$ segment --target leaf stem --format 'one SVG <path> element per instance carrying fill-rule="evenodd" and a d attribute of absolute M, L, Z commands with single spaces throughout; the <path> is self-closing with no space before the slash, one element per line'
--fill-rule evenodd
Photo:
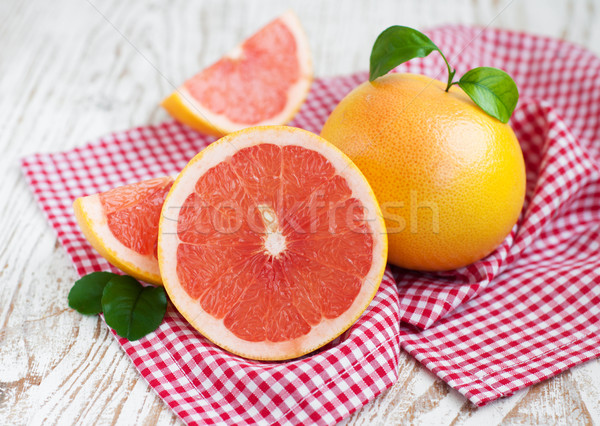
<path fill-rule="evenodd" d="M 454 76 L 456 72 L 455 68 L 453 71 L 447 59 L 440 49 L 437 49 L 446 64 L 448 72 L 448 78 L 447 85 L 445 90 L 447 93 L 452 85 L 458 83 L 456 82 L 452 82 Z"/>
<path fill-rule="evenodd" d="M 460 83 L 459 81 L 455 81 L 450 83 L 449 84 L 446 89 L 445 91 L 448 92 L 449 88 L 454 85 L 459 85 Z"/>

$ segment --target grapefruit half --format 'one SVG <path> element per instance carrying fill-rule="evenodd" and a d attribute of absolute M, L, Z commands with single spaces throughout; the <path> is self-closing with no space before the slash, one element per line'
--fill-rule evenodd
<path fill-rule="evenodd" d="M 159 227 L 158 256 L 161 275 L 170 299 L 190 324 L 211 341 L 229 351 L 244 357 L 262 360 L 280 360 L 298 357 L 321 347 L 348 329 L 368 306 L 378 288 L 385 268 L 387 255 L 387 236 L 377 201 L 367 181 L 355 165 L 343 153 L 320 137 L 305 130 L 282 126 L 263 126 L 245 129 L 231 134 L 210 145 L 191 160 L 177 178 L 165 201 Z"/>
<path fill-rule="evenodd" d="M 250 126 L 273 124 L 285 124 L 294 116 L 306 98 L 312 79 L 312 67 L 308 42 L 297 16 L 293 12 L 289 11 L 268 24 L 218 61 L 188 80 L 162 102 L 162 106 L 177 120 L 203 133 L 219 136 Z"/>
<path fill-rule="evenodd" d="M 162 284 L 157 259 L 157 246 L 158 226 L 162 205 L 174 179 L 168 176 L 144 181 L 112 189 L 108 191 L 76 199 L 73 205 L 76 219 L 85 237 L 96 250 L 113 265 L 128 274 L 143 281 L 155 284 Z"/>

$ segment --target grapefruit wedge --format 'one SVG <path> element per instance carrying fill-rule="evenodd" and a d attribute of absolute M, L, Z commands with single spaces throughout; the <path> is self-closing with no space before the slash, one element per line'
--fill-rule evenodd
<path fill-rule="evenodd" d="M 144 181 L 112 189 L 105 192 L 76 199 L 73 205 L 76 219 L 85 237 L 96 250 L 113 265 L 128 274 L 143 281 L 157 285 L 162 283 L 157 260 L 157 247 L 158 225 L 163 202 L 173 182 L 173 178 L 167 176 Z"/>
<path fill-rule="evenodd" d="M 162 102 L 162 106 L 177 120 L 203 133 L 219 136 L 250 126 L 273 124 L 285 124 L 294 116 L 306 98 L 312 79 L 312 67 L 308 42 L 300 23 L 295 14 L 289 11 L 268 24 L 218 61 L 188 80 Z"/>
<path fill-rule="evenodd" d="M 368 306 L 378 288 L 386 265 L 387 241 L 384 223 L 375 196 L 361 172 L 343 153 L 320 137 L 304 130 L 282 126 L 260 126 L 235 132 L 210 145 L 191 160 L 177 178 L 165 201 L 159 227 L 158 258 L 163 283 L 173 303 L 194 328 L 217 345 L 240 356 L 261 360 L 284 360 L 304 355 L 324 345 L 348 329 Z"/>

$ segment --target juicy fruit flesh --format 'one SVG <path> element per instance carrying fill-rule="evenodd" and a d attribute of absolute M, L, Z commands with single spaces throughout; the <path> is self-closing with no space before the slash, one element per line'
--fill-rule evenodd
<path fill-rule="evenodd" d="M 108 226 L 113 234 L 123 245 L 132 250 L 143 255 L 152 255 L 155 259 L 157 255 L 157 244 L 158 226 L 163 202 L 173 183 L 173 178 L 163 177 L 134 184 L 116 188 L 100 194 L 100 200 L 106 216 Z"/>
<path fill-rule="evenodd" d="M 226 56 L 185 83 L 190 95 L 212 112 L 225 115 L 234 122 L 255 124 L 273 117 L 282 111 L 287 103 L 289 87 L 299 79 L 300 75 L 295 37 L 281 19 L 277 19 L 266 26 L 247 40 L 238 48 L 237 57 Z"/>
<path fill-rule="evenodd" d="M 265 143 L 242 149 L 226 160 L 209 169 L 196 183 L 195 190 L 181 206 L 178 222 L 177 274 L 182 287 L 209 315 L 222 320 L 225 327 L 238 337 L 248 341 L 286 341 L 305 335 L 316 325 L 326 319 L 337 318 L 349 308 L 357 296 L 371 267 L 374 240 L 365 218 L 363 204 L 354 197 L 344 178 L 337 174 L 330 162 L 318 152 L 298 146 L 279 146 Z"/>

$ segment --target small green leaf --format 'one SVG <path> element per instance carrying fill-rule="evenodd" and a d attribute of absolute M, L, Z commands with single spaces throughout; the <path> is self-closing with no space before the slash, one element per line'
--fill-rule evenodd
<path fill-rule="evenodd" d="M 414 58 L 422 58 L 439 49 L 426 35 L 414 29 L 403 26 L 391 26 L 382 32 L 376 40 L 373 46 L 370 58 L 370 72 L 369 81 L 372 81 L 381 76 L 384 75 L 397 66 Z"/>
<path fill-rule="evenodd" d="M 497 68 L 485 67 L 479 67 L 471 70 L 464 74 L 457 83 L 470 98 L 482 109 L 488 114 L 504 123 L 508 122 L 517 104 L 519 95 L 517 86 L 511 77 L 505 72 Z"/>
<path fill-rule="evenodd" d="M 108 272 L 94 272 L 84 276 L 75 282 L 68 295 L 68 304 L 73 309 L 84 315 L 94 315 L 102 312 L 101 301 L 103 292 L 106 285 L 111 279 L 118 275 Z"/>
<path fill-rule="evenodd" d="M 163 287 L 143 287 L 140 283 L 130 276 L 116 276 L 106 285 L 102 298 L 102 306 L 106 323 L 116 331 L 119 336 L 124 337 L 131 341 L 137 340 L 156 329 L 161 323 L 165 314 L 167 305 L 167 297 Z"/>

